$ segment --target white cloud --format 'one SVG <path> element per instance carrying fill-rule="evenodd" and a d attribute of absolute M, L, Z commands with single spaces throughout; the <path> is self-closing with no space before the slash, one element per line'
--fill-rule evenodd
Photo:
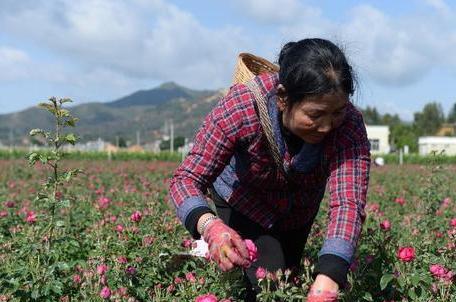
<path fill-rule="evenodd" d="M 387 85 L 395 85 L 399 86 L 413 83 L 421 79 L 432 66 L 432 62 L 427 55 L 422 47 L 418 47 L 419 42 L 416 38 L 416 34 L 413 30 L 393 20 L 380 11 L 370 6 L 359 6 L 353 10 L 349 23 L 342 27 L 341 32 L 343 39 L 348 41 L 359 48 L 352 56 L 357 62 L 361 70 L 365 70 L 368 75 L 378 82 Z"/>
<path fill-rule="evenodd" d="M 455 12 L 442 0 L 422 0 L 435 9 L 424 15 L 407 15 L 394 18 L 373 6 L 361 5 L 354 8 L 345 20 L 336 22 L 325 16 L 323 11 L 297 0 L 287 0 L 280 2 L 269 0 L 236 0 L 237 12 L 259 23 L 256 29 L 229 26 L 213 29 L 202 25 L 193 15 L 163 0 L 97 0 L 63 1 L 27 0 L 22 1 L 4 0 L 0 2 L 0 32 L 23 39 L 49 51 L 53 59 L 60 62 L 33 63 L 33 57 L 13 58 L 9 57 L 7 66 L 5 53 L 0 53 L 0 67 L 4 70 L 11 70 L 10 74 L 2 73 L 1 77 L 10 79 L 28 76 L 41 77 L 47 73 L 46 79 L 62 83 L 76 76 L 76 83 L 82 87 L 96 81 L 97 76 L 111 82 L 105 85 L 130 85 L 135 81 L 159 82 L 172 80 L 196 88 L 212 88 L 225 86 L 230 82 L 236 54 L 241 51 L 250 51 L 274 60 L 282 43 L 307 37 L 321 37 L 341 42 L 346 45 L 347 53 L 362 75 L 370 78 L 378 84 L 389 86 L 404 86 L 416 83 L 434 69 L 445 69 L 456 74 L 456 56 L 451 55 L 456 46 L 456 23 Z"/>
<path fill-rule="evenodd" d="M 230 80 L 225 67 L 234 64 L 236 53 L 250 43 L 243 37 L 240 28 L 227 27 L 215 30 L 205 28 L 191 15 L 163 1 L 151 1 L 139 0 L 126 3 L 122 1 L 83 0 L 54 2 L 46 1 L 27 1 L 28 5 L 19 5 L 14 2 L 1 2 L 0 7 L 0 25 L 7 33 L 35 41 L 36 44 L 44 45 L 52 51 L 93 68 L 100 68 L 126 74 L 131 77 L 178 81 L 182 84 L 203 87 L 212 87 L 225 86 Z"/>
<path fill-rule="evenodd" d="M 444 15 L 448 15 L 451 14 L 451 9 L 444 0 L 424 0 L 426 4 L 427 4 L 432 7 L 440 13 Z"/>
<path fill-rule="evenodd" d="M 288 21 L 278 25 L 279 30 L 275 34 L 275 45 L 291 40 L 313 37 L 320 37 L 330 39 L 343 47 L 354 65 L 360 72 L 362 76 L 367 76 L 376 83 L 385 86 L 406 86 L 416 83 L 426 77 L 433 69 L 448 70 L 456 74 L 456 59 L 451 50 L 456 48 L 456 14 L 442 1 L 432 1 L 437 11 L 428 12 L 424 15 L 418 14 L 393 17 L 370 5 L 358 5 L 350 11 L 346 20 L 335 22 L 318 13 L 310 14 L 304 18 L 294 18 L 293 24 Z M 440 14 L 445 10 L 445 15 Z"/>
<path fill-rule="evenodd" d="M 442 18 L 435 14 L 406 16 L 395 19 L 388 16 L 379 10 L 370 6 L 359 6 L 353 10 L 350 21 L 342 27 L 342 35 L 348 40 L 359 46 L 359 52 L 356 58 L 364 71 L 378 83 L 385 85 L 401 86 L 415 83 L 430 73 L 432 69 L 456 69 L 455 61 L 449 50 L 455 47 L 456 23 L 450 18 Z"/>
<path fill-rule="evenodd" d="M 30 70 L 30 59 L 26 52 L 18 49 L 5 46 L 0 46 L 0 70 L 3 70 L 0 74 L 0 80 L 6 81 L 10 81 L 25 78 L 29 76 Z"/>

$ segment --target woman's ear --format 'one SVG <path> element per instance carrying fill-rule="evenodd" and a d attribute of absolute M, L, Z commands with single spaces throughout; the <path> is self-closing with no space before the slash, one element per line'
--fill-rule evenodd
<path fill-rule="evenodd" d="M 281 84 L 280 83 L 277 87 L 277 100 L 276 98 L 277 106 L 280 111 L 285 111 L 285 110 L 287 107 L 287 95 L 285 87 Z"/>

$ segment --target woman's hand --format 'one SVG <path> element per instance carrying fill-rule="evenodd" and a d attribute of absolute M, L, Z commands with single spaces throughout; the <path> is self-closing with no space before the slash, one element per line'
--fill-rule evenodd
<path fill-rule="evenodd" d="M 210 258 L 214 260 L 223 271 L 228 271 L 237 265 L 244 267 L 248 267 L 250 265 L 249 254 L 244 242 L 238 233 L 228 226 L 220 219 L 215 219 L 205 229 L 202 235 L 205 241 L 208 243 Z"/>
<path fill-rule="evenodd" d="M 330 278 L 323 274 L 319 274 L 312 285 L 307 297 L 307 302 L 337 302 L 337 296 L 339 287 L 337 283 Z"/>

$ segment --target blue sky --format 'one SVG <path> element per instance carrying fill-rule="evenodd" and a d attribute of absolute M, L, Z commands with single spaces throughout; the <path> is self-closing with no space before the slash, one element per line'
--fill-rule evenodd
<path fill-rule="evenodd" d="M 355 101 L 361 106 L 374 105 L 382 112 L 398 113 L 403 119 L 411 120 L 415 111 L 421 110 L 426 102 L 440 101 L 446 113 L 456 101 L 456 57 L 452 54 L 456 48 L 456 6 L 453 1 L 437 0 L 373 1 L 262 0 L 202 1 L 176 0 L 172 1 L 154 0 L 58 0 L 1 0 L 0 8 L 0 114 L 23 110 L 51 96 L 65 96 L 73 98 L 76 104 L 94 101 L 110 101 L 140 89 L 149 89 L 169 80 L 194 89 L 215 89 L 229 87 L 237 53 L 247 51 L 274 61 L 283 43 L 310 37 L 322 37 L 334 41 L 342 46 L 358 74 L 360 85 Z"/>

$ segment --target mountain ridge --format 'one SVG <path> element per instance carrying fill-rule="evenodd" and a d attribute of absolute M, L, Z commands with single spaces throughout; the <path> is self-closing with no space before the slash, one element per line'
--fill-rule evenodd
<path fill-rule="evenodd" d="M 222 96 L 227 92 L 223 89 L 215 90 L 196 90 L 185 87 L 173 82 L 166 82 L 152 89 L 139 90 L 108 102 L 91 102 L 79 104 L 75 103 L 68 107 L 72 114 L 80 119 L 74 132 L 80 136 L 82 142 L 99 138 L 113 142 L 119 137 L 135 142 L 137 130 L 141 135 L 143 142 L 151 142 L 160 138 L 167 133 L 164 128 L 165 123 L 172 119 L 174 123 L 176 136 L 192 137 L 205 116 Z M 29 131 L 34 128 L 53 129 L 53 117 L 45 110 L 35 107 L 30 107 L 21 111 L 0 115 L 0 140 L 4 145 L 11 144 L 26 144 L 30 142 Z"/>

